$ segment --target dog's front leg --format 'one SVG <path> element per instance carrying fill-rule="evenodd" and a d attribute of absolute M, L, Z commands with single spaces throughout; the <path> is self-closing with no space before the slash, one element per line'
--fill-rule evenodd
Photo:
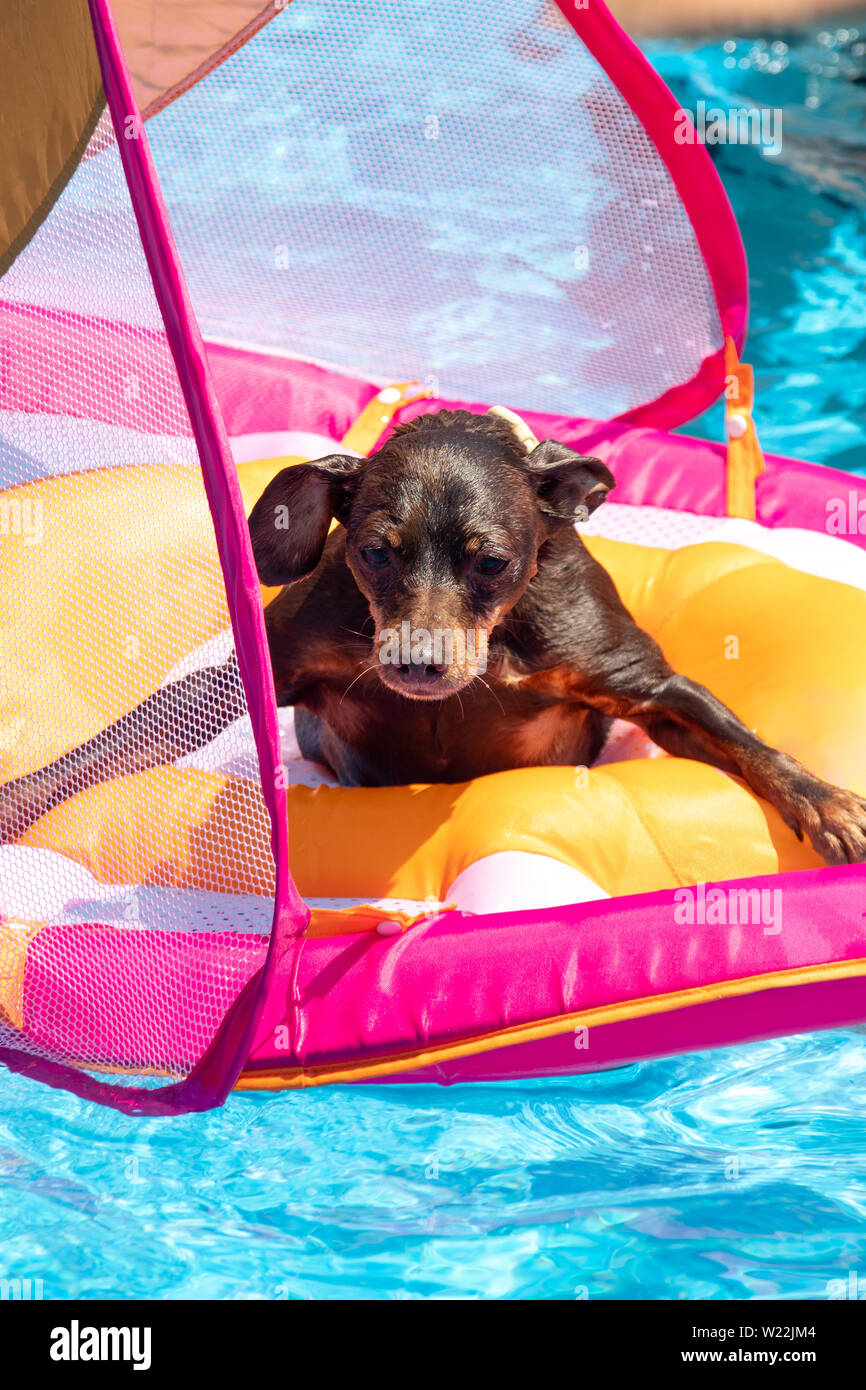
<path fill-rule="evenodd" d="M 0 843 L 16 839 L 54 806 L 83 790 L 115 778 L 170 763 L 205 746 L 246 711 L 236 659 L 233 655 L 224 665 L 198 670 L 159 689 L 129 712 L 83 744 L 58 758 L 46 767 L 0 786 Z"/>
<path fill-rule="evenodd" d="M 641 726 L 658 745 L 671 754 L 703 761 L 742 778 L 756 794 L 769 802 L 801 840 L 806 833 L 817 853 L 831 864 L 866 861 L 866 799 L 821 780 L 792 757 L 768 745 L 736 717 L 730 709 L 703 686 L 667 668 L 657 666 L 648 678 L 638 662 L 623 672 L 579 692 L 585 702 Z"/>

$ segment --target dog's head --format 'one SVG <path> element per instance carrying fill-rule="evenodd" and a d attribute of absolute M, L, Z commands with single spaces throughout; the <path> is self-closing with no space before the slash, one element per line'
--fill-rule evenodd
<path fill-rule="evenodd" d="M 269 485 L 251 513 L 250 528 L 259 576 L 265 585 L 289 585 L 311 574 L 319 562 L 333 517 L 346 527 L 346 560 L 375 621 L 380 677 L 387 686 L 410 698 L 442 699 L 460 690 L 484 669 L 488 637 L 502 617 L 516 604 L 537 571 L 539 551 L 554 532 L 594 510 L 616 484 L 599 459 L 581 456 L 554 441 L 544 441 L 528 452 L 504 419 L 460 411 L 439 411 L 397 428 L 387 442 L 366 460 L 338 454 L 285 469 Z"/>

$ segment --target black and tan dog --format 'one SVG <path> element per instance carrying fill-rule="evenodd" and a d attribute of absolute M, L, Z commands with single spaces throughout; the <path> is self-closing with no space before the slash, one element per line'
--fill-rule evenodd
<path fill-rule="evenodd" d="M 633 622 L 607 573 L 582 544 L 573 522 L 602 503 L 615 481 L 603 463 L 548 440 L 528 451 L 508 422 L 495 416 L 442 411 L 401 426 L 370 459 L 336 455 L 284 469 L 266 488 L 249 518 L 254 554 L 263 584 L 286 586 L 265 611 L 277 700 L 295 706 L 302 753 L 328 764 L 343 783 L 368 785 L 461 780 L 504 769 L 545 764 L 589 765 L 598 754 L 614 716 L 634 722 L 670 754 L 701 760 L 740 777 L 830 864 L 866 860 L 866 801 L 815 776 L 791 757 L 765 744 L 708 690 L 671 669 L 656 643 Z M 242 712 L 235 660 L 165 686 L 112 726 L 42 770 L 6 785 L 0 793 L 0 822 L 17 833 L 74 790 L 186 755 L 213 738 Z"/>

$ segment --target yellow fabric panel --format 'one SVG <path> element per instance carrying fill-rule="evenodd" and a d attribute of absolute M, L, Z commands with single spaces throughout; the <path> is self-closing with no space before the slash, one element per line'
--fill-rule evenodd
<path fill-rule="evenodd" d="M 285 468 L 309 461 L 299 456 L 283 456 L 243 462 L 236 465 L 239 483 L 244 503 L 245 511 L 248 516 L 259 497 L 273 478 Z"/>
<path fill-rule="evenodd" d="M 29 510 L 23 514 L 41 518 L 41 539 L 13 535 L 4 544 L 0 581 L 0 780 L 7 780 L 41 766 L 104 728 L 154 690 L 185 652 L 227 626 L 225 592 L 200 476 L 195 469 L 173 466 L 144 466 L 87 472 L 43 480 L 5 491 L 2 496 Z M 154 556 L 152 535 L 133 523 L 136 515 L 170 515 L 159 554 Z M 98 534 L 101 572 L 95 568 L 94 534 Z"/>
<path fill-rule="evenodd" d="M 476 860 L 498 851 L 515 850 L 552 856 L 579 869 L 613 896 L 708 880 L 818 866 L 821 862 L 809 845 L 801 845 L 772 808 L 759 801 L 740 784 L 705 765 L 677 758 L 617 764 L 590 772 L 585 787 L 578 785 L 570 768 L 518 769 L 460 785 L 379 789 L 289 789 L 292 868 L 302 894 L 442 897 L 456 877 Z"/>
<path fill-rule="evenodd" d="M 270 895 L 273 890 L 269 826 L 258 783 L 204 772 L 163 767 L 120 779 L 81 793 L 60 805 L 36 822 L 18 843 L 29 846 L 52 849 L 83 865 L 99 882 L 172 886 Z M 161 826 L 159 838 L 152 835 L 155 821 Z"/>
<path fill-rule="evenodd" d="M 769 566 L 790 573 L 778 560 L 742 546 L 721 542 L 706 542 L 673 550 L 650 546 L 642 546 L 598 536 L 583 537 L 588 550 L 611 574 L 623 602 L 638 624 L 658 638 L 660 631 L 686 600 L 702 593 L 729 573 Z"/>
<path fill-rule="evenodd" d="M 29 517 L 41 519 L 41 539 L 13 535 L 5 541 L 0 579 L 0 782 L 36 769 L 96 733 L 149 695 L 189 649 L 228 626 L 225 593 L 201 477 L 195 469 L 169 465 L 141 465 L 44 479 L 2 491 L 3 499 Z M 238 466 L 238 475 L 247 513 L 272 477 L 288 464 L 303 461 L 295 458 L 264 460 Z M 153 514 L 171 516 L 158 557 L 152 553 L 152 539 L 129 519 Z M 94 570 L 93 535 L 98 527 L 103 583 Z M 105 679 L 106 668 L 124 675 L 123 682 Z M 266 604 L 280 589 L 261 589 Z"/>
<path fill-rule="evenodd" d="M 614 577 L 620 596 L 637 621 L 656 638 L 674 668 L 707 686 L 767 742 L 784 749 L 826 779 L 866 794 L 866 739 L 859 736 L 866 714 L 866 643 L 855 635 L 866 632 L 866 594 L 851 586 L 805 574 L 759 552 L 722 542 L 707 542 L 672 552 L 594 537 L 586 539 L 590 550 Z"/>
<path fill-rule="evenodd" d="M 815 578 L 776 563 L 728 573 L 699 595 L 684 600 L 657 635 L 672 665 L 704 683 L 766 741 L 787 751 L 827 780 L 866 794 L 866 639 L 866 594 L 850 586 Z"/>
<path fill-rule="evenodd" d="M 0 123 L 0 167 L 2 174 L 0 193 L 0 274 L 4 273 L 41 225 L 78 164 L 105 103 L 87 0 L 4 0 L 0 8 L 0 99 L 3 108 Z"/>
<path fill-rule="evenodd" d="M 293 873 L 302 892 L 313 896 L 346 895 L 440 897 L 462 871 L 484 856 L 504 849 L 549 854 L 585 871 L 608 892 L 618 892 L 624 864 L 630 863 L 635 873 L 653 878 L 652 887 L 682 881 L 667 873 L 664 859 L 641 824 L 615 773 L 608 769 L 589 773 L 589 786 L 579 789 L 571 768 L 543 768 L 500 773 L 468 783 L 373 789 L 290 788 L 290 833 Z"/>

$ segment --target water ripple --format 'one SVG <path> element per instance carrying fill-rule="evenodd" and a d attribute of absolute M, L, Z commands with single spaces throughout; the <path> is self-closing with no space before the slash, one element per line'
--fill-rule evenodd
<path fill-rule="evenodd" d="M 866 1293 L 866 1037 L 853 1030 L 781 1040 L 654 1062 L 576 1079 L 466 1087 L 358 1087 L 269 1096 L 237 1096 L 218 1114 L 136 1122 L 10 1075 L 0 1083 L 0 1169 L 5 1191 L 0 1216 L 0 1274 L 43 1279 L 49 1297 L 275 1298 L 432 1297 L 712 1298 L 827 1297 L 831 1282 L 862 1268 Z"/>

